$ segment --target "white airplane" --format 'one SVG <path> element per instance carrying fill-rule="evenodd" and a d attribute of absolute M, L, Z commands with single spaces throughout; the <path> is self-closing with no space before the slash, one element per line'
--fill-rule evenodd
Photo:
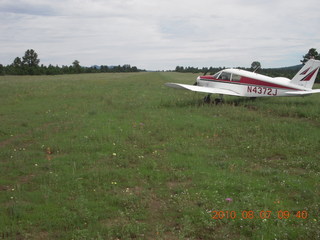
<path fill-rule="evenodd" d="M 283 77 L 275 77 L 275 78 L 239 69 L 225 69 L 213 75 L 201 76 L 197 77 L 196 83 L 193 85 L 174 83 L 166 83 L 165 85 L 169 87 L 189 90 L 197 92 L 210 93 L 203 99 L 207 102 L 210 102 L 210 94 L 220 94 L 220 99 L 216 99 L 216 102 L 222 102 L 222 95 L 227 95 L 247 97 L 253 98 L 260 97 L 289 96 L 300 96 L 309 95 L 315 93 L 320 93 L 320 89 L 312 89 L 318 72 L 320 67 L 320 60 L 309 59 L 301 69 L 291 80 Z"/>

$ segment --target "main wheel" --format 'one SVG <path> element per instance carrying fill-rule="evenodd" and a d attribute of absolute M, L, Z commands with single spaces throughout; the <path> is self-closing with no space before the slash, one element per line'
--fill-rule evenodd
<path fill-rule="evenodd" d="M 216 98 L 215 100 L 215 104 L 218 105 L 223 103 L 223 99 L 219 98 Z"/>

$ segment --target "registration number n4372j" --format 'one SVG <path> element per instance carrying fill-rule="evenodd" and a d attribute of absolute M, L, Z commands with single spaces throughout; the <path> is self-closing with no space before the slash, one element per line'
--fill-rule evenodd
<path fill-rule="evenodd" d="M 264 87 L 252 86 L 248 86 L 247 88 L 247 92 L 249 93 L 253 93 L 257 94 L 262 95 L 277 96 L 278 92 L 277 93 L 277 89 L 270 88 Z"/>

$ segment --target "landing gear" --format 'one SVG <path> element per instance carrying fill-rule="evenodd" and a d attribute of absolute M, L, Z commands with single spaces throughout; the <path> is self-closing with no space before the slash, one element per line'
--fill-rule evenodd
<path fill-rule="evenodd" d="M 211 96 L 210 98 L 211 94 L 208 94 L 208 95 L 204 97 L 204 103 L 206 103 L 210 104 L 211 102 Z"/>
<path fill-rule="evenodd" d="M 221 94 L 218 96 L 220 97 L 215 99 L 215 104 L 218 105 L 222 104 L 223 102 L 223 95 Z"/>
<path fill-rule="evenodd" d="M 222 104 L 223 102 L 223 96 L 221 93 L 219 98 L 215 98 L 214 102 L 216 106 L 217 105 Z M 204 103 L 206 103 L 210 104 L 211 102 L 211 94 L 208 94 L 208 95 L 204 97 Z"/>
<path fill-rule="evenodd" d="M 218 105 L 223 103 L 223 99 L 221 98 L 216 98 L 215 100 L 215 104 Z"/>

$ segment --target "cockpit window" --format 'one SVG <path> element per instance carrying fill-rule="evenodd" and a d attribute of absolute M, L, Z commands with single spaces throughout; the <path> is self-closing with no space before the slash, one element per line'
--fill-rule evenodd
<path fill-rule="evenodd" d="M 231 78 L 231 73 L 226 72 L 222 72 L 219 77 L 218 79 L 225 80 L 230 80 Z"/>
<path fill-rule="evenodd" d="M 238 81 L 238 83 L 241 79 L 241 76 L 236 74 L 232 74 L 232 81 Z"/>

